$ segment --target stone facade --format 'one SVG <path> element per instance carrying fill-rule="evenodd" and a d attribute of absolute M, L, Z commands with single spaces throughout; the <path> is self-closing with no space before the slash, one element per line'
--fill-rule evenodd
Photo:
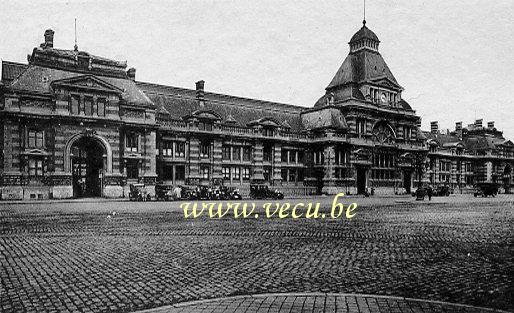
<path fill-rule="evenodd" d="M 197 82 L 195 90 L 135 81 L 136 71 L 125 63 L 95 56 L 83 51 L 55 49 L 53 45 L 54 31 L 45 31 L 45 42 L 33 50 L 26 65 L 3 61 L 0 94 L 1 195 L 2 199 L 36 199 L 98 196 L 109 197 L 127 197 L 130 184 L 143 183 L 152 195 L 156 184 L 192 186 L 203 185 L 223 185 L 239 188 L 243 194 L 248 194 L 251 182 L 276 186 L 287 195 L 334 194 L 340 192 L 351 194 L 373 192 L 377 194 L 410 193 L 416 185 L 431 182 L 436 184 L 438 162 L 451 159 L 449 183 L 459 182 L 466 176 L 485 172 L 484 180 L 505 181 L 506 191 L 512 182 L 512 142 L 503 140 L 501 133 L 479 132 L 478 128 L 461 136 L 497 136 L 489 151 L 476 150 L 472 140 L 462 143 L 464 154 L 452 155 L 453 147 L 439 140 L 437 135 L 421 131 L 419 127 L 421 119 L 402 97 L 403 88 L 399 85 L 378 50 L 379 38 L 364 25 L 350 40 L 350 52 L 321 98 L 310 108 L 207 92 L 203 81 Z M 473 165 L 461 174 L 455 174 L 463 160 L 470 160 Z"/>

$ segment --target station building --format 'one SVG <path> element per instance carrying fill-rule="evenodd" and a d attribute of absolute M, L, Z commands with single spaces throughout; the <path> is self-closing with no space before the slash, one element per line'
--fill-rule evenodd
<path fill-rule="evenodd" d="M 48 29 L 44 34 L 44 42 L 29 55 L 27 64 L 3 61 L 0 88 L 0 144 L 2 153 L 0 161 L 1 199 L 33 199 L 85 197 L 127 197 L 129 184 L 144 183 L 152 194 L 156 184 L 189 186 L 204 185 L 222 185 L 239 188 L 244 195 L 248 194 L 251 183 L 267 184 L 280 189 L 287 195 L 333 194 L 337 193 L 360 194 L 373 190 L 377 194 L 410 193 L 416 185 L 429 182 L 437 183 L 476 182 L 466 180 L 468 175 L 483 174 L 511 186 L 513 143 L 504 139 L 498 131 L 479 127 L 447 135 L 420 131 L 421 119 L 402 97 L 402 89 L 379 52 L 379 39 L 365 24 L 350 40 L 348 55 L 318 101 L 309 107 L 265 101 L 205 91 L 205 81 L 197 81 L 194 89 L 189 89 L 137 81 L 135 69 L 123 62 L 100 57 L 78 49 L 68 50 L 54 48 L 54 32 Z M 449 168 L 467 172 L 443 177 L 437 166 L 448 161 L 455 162 Z M 464 155 L 473 161 L 470 169 L 463 163 Z M 482 150 L 483 138 L 489 138 L 486 144 L 491 150 Z"/>

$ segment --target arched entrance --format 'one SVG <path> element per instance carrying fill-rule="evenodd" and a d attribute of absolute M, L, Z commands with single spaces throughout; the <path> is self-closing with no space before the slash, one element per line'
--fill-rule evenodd
<path fill-rule="evenodd" d="M 75 141 L 71 146 L 71 166 L 73 186 L 73 193 L 74 197 L 98 197 L 102 196 L 102 179 L 105 168 L 105 161 L 106 152 L 102 143 L 93 137 L 84 136 Z"/>

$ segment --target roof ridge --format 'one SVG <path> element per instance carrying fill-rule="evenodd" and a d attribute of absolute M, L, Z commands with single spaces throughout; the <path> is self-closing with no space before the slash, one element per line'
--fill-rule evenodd
<path fill-rule="evenodd" d="M 278 105 L 285 108 L 295 109 L 295 111 L 299 113 L 306 108 L 298 105 L 290 104 L 257 99 L 240 96 L 237 96 L 219 93 L 205 91 L 204 94 L 207 95 L 211 95 L 224 97 L 236 100 L 236 99 L 249 101 L 256 104 L 267 104 Z M 172 86 L 153 83 L 148 82 L 136 81 L 136 85 L 143 85 L 159 87 L 163 87 L 167 89 L 173 89 L 185 91 L 190 92 L 196 92 L 196 90 L 188 88 Z M 221 99 L 217 101 L 224 102 L 228 102 Z M 185 96 L 180 95 L 183 97 Z"/>

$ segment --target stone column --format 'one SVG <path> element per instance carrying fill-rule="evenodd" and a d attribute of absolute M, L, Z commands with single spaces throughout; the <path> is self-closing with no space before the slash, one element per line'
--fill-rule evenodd
<path fill-rule="evenodd" d="M 223 180 L 222 167 L 222 147 L 223 141 L 220 139 L 214 139 L 213 142 L 212 161 L 213 159 L 212 168 L 212 178 L 215 184 L 221 184 L 222 178 Z"/>
<path fill-rule="evenodd" d="M 199 152 L 200 147 L 200 143 L 199 139 L 195 138 L 191 138 L 189 141 L 189 147 L 188 152 L 186 156 L 189 162 L 189 174 L 186 178 L 186 182 L 189 178 L 190 183 L 195 184 L 199 184 L 200 174 L 199 169 L 200 150 Z"/>
<path fill-rule="evenodd" d="M 260 141 L 256 141 L 254 145 L 253 154 L 253 174 L 252 179 L 255 181 L 261 181 L 261 183 L 264 179 L 263 172 L 263 143 Z"/>
<path fill-rule="evenodd" d="M 336 182 L 334 173 L 335 169 L 334 164 L 335 166 L 335 147 L 332 145 L 328 145 L 324 147 L 324 168 L 323 187 L 322 192 L 330 195 L 337 194 L 338 190 L 336 186 Z"/>
<path fill-rule="evenodd" d="M 276 143 L 274 146 L 273 160 L 272 165 L 273 163 L 273 175 L 272 179 L 274 185 L 280 185 L 282 182 L 281 172 L 282 166 L 281 157 L 282 147 L 280 144 Z"/>

